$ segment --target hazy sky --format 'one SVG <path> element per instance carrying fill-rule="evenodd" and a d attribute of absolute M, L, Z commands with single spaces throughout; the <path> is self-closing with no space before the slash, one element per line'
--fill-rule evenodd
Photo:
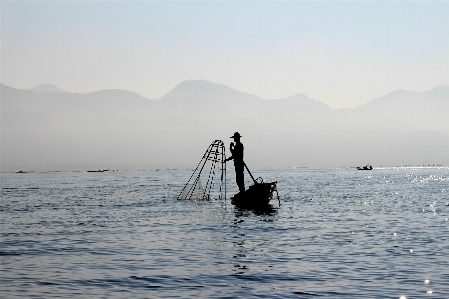
<path fill-rule="evenodd" d="M 180 82 L 190 79 L 203 79 L 227 85 L 238 90 L 258 95 L 267 99 L 282 98 L 301 92 L 334 108 L 353 107 L 397 89 L 407 89 L 421 92 L 449 82 L 449 1 L 333 1 L 255 2 L 251 1 L 213 2 L 172 2 L 84 1 L 80 2 L 32 1 L 1 1 L 1 82 L 17 88 L 30 88 L 42 83 L 51 83 L 70 92 L 85 92 L 108 88 L 116 88 L 130 90 L 149 98 L 161 97 Z"/>

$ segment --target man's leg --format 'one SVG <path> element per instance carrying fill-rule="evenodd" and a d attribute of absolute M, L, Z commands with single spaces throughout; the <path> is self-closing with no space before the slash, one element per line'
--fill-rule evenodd
<path fill-rule="evenodd" d="M 244 177 L 243 166 L 242 168 L 238 167 L 236 167 L 236 182 L 239 188 L 240 193 L 245 191 L 244 179 Z"/>

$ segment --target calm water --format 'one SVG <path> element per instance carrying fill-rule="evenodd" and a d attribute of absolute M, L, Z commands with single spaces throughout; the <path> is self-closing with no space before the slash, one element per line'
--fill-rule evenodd
<path fill-rule="evenodd" d="M 190 175 L 191 171 L 165 171 L 94 173 L 51 173 L 1 174 L 0 235 L 0 298 L 164 298 L 171 297 L 194 298 L 312 298 L 318 296 L 328 298 L 449 298 L 449 169 L 376 169 L 369 172 L 346 169 L 334 170 L 294 170 L 254 171 L 254 175 L 261 176 L 267 181 L 277 180 L 282 206 L 274 199 L 272 209 L 264 212 L 235 209 L 228 201 L 203 202 L 177 201 L 176 198 Z M 228 195 L 236 190 L 229 170 Z"/>

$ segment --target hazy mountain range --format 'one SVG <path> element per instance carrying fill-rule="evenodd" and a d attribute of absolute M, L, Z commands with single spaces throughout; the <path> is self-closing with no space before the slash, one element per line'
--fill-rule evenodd
<path fill-rule="evenodd" d="M 422 93 L 400 90 L 388 94 L 353 109 L 334 110 L 323 103 L 312 99 L 301 93 L 284 99 L 268 100 L 230 88 L 226 86 L 201 80 L 189 80 L 179 84 L 160 99 L 146 99 L 133 92 L 112 89 L 83 94 L 70 93 L 52 85 L 41 85 L 29 90 L 17 89 L 1 84 L 1 171 L 30 170 L 142 169 L 167 168 L 194 168 L 208 146 L 214 139 L 223 139 L 227 145 L 232 140 L 228 137 L 238 130 L 243 136 L 242 141 L 245 147 L 245 160 L 251 168 L 305 167 L 330 167 L 366 165 L 370 162 L 373 166 L 438 164 L 449 165 L 449 86 L 440 86 Z"/>

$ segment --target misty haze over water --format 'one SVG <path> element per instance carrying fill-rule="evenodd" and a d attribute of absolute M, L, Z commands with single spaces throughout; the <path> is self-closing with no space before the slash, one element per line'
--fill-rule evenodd
<path fill-rule="evenodd" d="M 130 170 L 164 168 L 193 168 L 211 141 L 221 139 L 228 143 L 233 132 L 238 131 L 243 135 L 242 141 L 245 146 L 245 160 L 251 168 L 322 167 L 345 167 L 366 165 L 370 162 L 373 166 L 434 165 L 449 165 L 449 86 L 439 86 L 423 93 L 401 90 L 393 92 L 352 109 L 332 109 L 323 103 L 301 94 L 278 100 L 267 100 L 218 84 L 202 80 L 189 80 L 181 83 L 159 99 L 147 99 L 129 91 L 109 89 L 85 94 L 71 93 L 50 85 L 42 85 L 30 90 L 23 90 L 1 85 L 1 171 L 23 171 L 110 169 Z"/>

